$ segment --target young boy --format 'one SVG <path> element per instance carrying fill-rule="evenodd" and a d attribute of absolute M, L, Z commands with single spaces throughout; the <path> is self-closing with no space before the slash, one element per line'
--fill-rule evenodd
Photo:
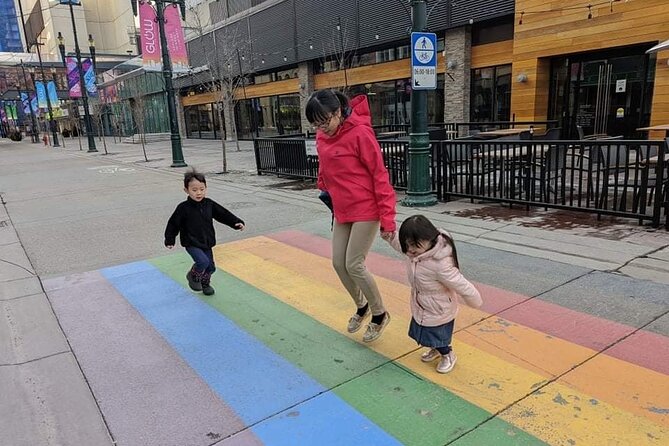
<path fill-rule="evenodd" d="M 192 170 L 185 173 L 184 178 L 184 190 L 189 197 L 178 205 L 169 220 L 165 232 L 165 246 L 171 250 L 175 244 L 176 235 L 180 233 L 180 242 L 192 258 L 195 263 L 186 275 L 190 288 L 196 291 L 201 291 L 206 295 L 213 295 L 215 291 L 210 284 L 210 278 L 216 269 L 212 249 L 216 242 L 213 220 L 227 225 L 237 230 L 243 230 L 245 226 L 242 220 L 214 201 L 206 197 L 207 186 L 205 176 Z"/>

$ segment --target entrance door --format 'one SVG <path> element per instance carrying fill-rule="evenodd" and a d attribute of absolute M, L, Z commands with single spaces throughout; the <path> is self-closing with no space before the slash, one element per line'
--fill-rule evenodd
<path fill-rule="evenodd" d="M 619 50 L 616 55 L 610 53 L 588 54 L 558 58 L 553 61 L 549 118 L 559 120 L 564 134 L 570 138 L 578 138 L 580 133 L 587 135 L 597 134 L 622 135 L 627 138 L 635 137 L 636 128 L 648 125 L 650 117 L 650 108 L 654 75 L 654 60 L 645 55 L 642 49 Z"/>

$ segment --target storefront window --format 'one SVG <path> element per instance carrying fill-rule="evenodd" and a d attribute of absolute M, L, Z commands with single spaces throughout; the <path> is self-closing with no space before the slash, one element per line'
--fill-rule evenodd
<path fill-rule="evenodd" d="M 353 87 L 350 89 L 353 95 L 358 94 L 367 94 L 373 125 L 411 124 L 411 97 L 412 91 L 410 78 L 401 80 L 382 82 Z M 428 115 L 428 123 L 443 123 L 444 92 L 444 75 L 438 75 L 437 90 L 429 90 L 427 95 Z"/>
<path fill-rule="evenodd" d="M 503 65 L 501 66 L 484 68 L 472 70 L 471 117 L 472 121 L 477 122 L 506 121 L 510 121 L 511 79 L 511 65 Z"/>
<path fill-rule="evenodd" d="M 185 115 L 187 135 L 188 138 L 209 139 L 216 139 L 221 137 L 220 133 L 221 129 L 219 116 L 218 105 L 211 103 L 207 104 L 185 107 Z"/>
<path fill-rule="evenodd" d="M 245 139 L 251 138 L 252 134 L 258 137 L 265 137 L 301 133 L 301 118 L 300 99 L 298 94 L 256 98 L 236 103 L 235 114 L 239 137 Z"/>

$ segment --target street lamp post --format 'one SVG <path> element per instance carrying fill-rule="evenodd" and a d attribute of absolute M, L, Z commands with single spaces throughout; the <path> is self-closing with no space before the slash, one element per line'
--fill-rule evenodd
<path fill-rule="evenodd" d="M 88 94 L 85 83 L 81 57 L 81 53 L 79 45 L 75 18 L 74 16 L 73 1 L 68 2 L 70 13 L 74 38 L 75 52 L 79 76 L 79 80 L 81 91 L 81 95 L 84 108 L 84 116 L 88 142 L 88 152 L 98 152 L 93 135 L 93 132 L 88 101 Z M 59 47 L 63 60 L 63 62 L 66 66 L 65 53 L 65 49 L 62 35 L 59 31 L 58 35 Z"/>
<path fill-rule="evenodd" d="M 28 92 L 29 89 L 24 64 L 22 59 L 21 62 L 21 68 L 25 86 L 26 86 L 26 93 L 28 97 L 28 101 L 31 118 L 31 128 L 32 126 L 31 138 L 33 143 L 39 143 L 39 138 L 38 134 L 35 114 L 32 106 L 32 102 L 30 96 Z"/>
<path fill-rule="evenodd" d="M 179 4 L 182 8 L 182 17 L 184 14 L 185 5 L 183 0 L 155 0 L 157 17 L 159 28 L 162 55 L 163 75 L 167 94 L 168 110 L 170 125 L 172 153 L 173 161 L 171 167 L 183 167 L 187 166 L 184 159 L 178 125 L 175 101 L 175 94 L 172 79 L 172 66 L 165 30 L 165 8 L 173 4 Z"/>
<path fill-rule="evenodd" d="M 430 153 L 429 134 L 427 128 L 427 91 L 411 89 L 411 124 L 409 148 L 409 166 L 407 195 L 401 204 L 411 207 L 431 206 L 437 203 L 436 197 L 432 193 L 430 173 Z M 411 0 L 412 32 L 424 32 L 427 27 L 427 21 L 426 0 Z"/>
<path fill-rule="evenodd" d="M 32 44 L 36 46 L 37 53 L 44 86 L 46 93 L 47 107 L 49 115 L 49 125 L 52 131 L 53 147 L 57 147 L 59 146 L 57 134 L 57 128 L 53 118 L 53 114 L 47 88 L 47 84 L 43 66 L 40 47 L 42 44 L 30 38 L 27 32 L 25 24 L 23 10 L 21 0 L 18 3 L 25 39 L 26 39 L 27 51 L 30 51 Z M 34 72 L 31 72 L 31 76 L 35 90 L 36 95 L 37 91 L 34 80 Z M 32 103 L 31 105 L 31 113 L 32 111 Z M 36 137 L 38 140 L 38 135 Z M 24 76 L 25 78 L 25 71 Z"/>
<path fill-rule="evenodd" d="M 183 154 L 181 140 L 179 132 L 175 101 L 175 94 L 172 79 L 172 64 L 169 52 L 165 30 L 165 9 L 169 6 L 178 5 L 180 9 L 182 18 L 185 20 L 185 15 L 186 7 L 185 0 L 153 0 L 156 8 L 156 17 L 159 29 L 162 58 L 162 69 L 167 97 L 168 114 L 169 118 L 171 138 L 172 156 L 172 162 L 171 167 L 186 167 Z M 137 16 L 138 12 L 138 0 L 130 0 L 134 15 Z"/>
<path fill-rule="evenodd" d="M 42 60 L 40 46 L 44 44 L 36 41 L 35 44 L 37 51 L 42 80 L 44 87 L 46 95 L 46 99 L 49 116 L 49 126 L 51 130 L 52 134 L 53 143 L 53 147 L 60 147 L 58 140 L 57 133 L 57 127 L 55 121 L 53 117 L 53 111 L 52 106 L 48 92 L 48 82 L 46 77 Z"/>

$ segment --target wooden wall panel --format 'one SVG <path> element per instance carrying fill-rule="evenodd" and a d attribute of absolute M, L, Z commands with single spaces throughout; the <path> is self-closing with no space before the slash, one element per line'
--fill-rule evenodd
<path fill-rule="evenodd" d="M 410 78 L 411 76 L 411 59 L 402 59 L 395 61 L 353 68 L 346 70 L 346 75 L 349 86 L 378 82 Z M 344 71 L 338 71 L 320 74 L 314 76 L 315 88 L 317 90 L 325 88 L 341 87 L 345 85 Z M 443 54 L 438 54 L 437 69 L 437 73 L 445 73 L 445 62 Z"/>
<path fill-rule="evenodd" d="M 638 44 L 652 44 L 669 38 L 669 0 L 640 0 L 613 4 L 613 13 L 609 8 L 609 4 L 601 5 L 592 8 L 593 19 L 588 19 L 588 7 L 582 0 L 517 0 L 513 48 L 513 67 L 512 110 L 517 119 L 545 119 L 547 112 L 547 100 L 549 85 L 547 81 L 546 64 L 550 57 Z M 665 56 L 659 55 L 656 73 L 655 90 L 651 121 L 656 123 L 669 117 L 669 104 L 665 99 L 669 93 L 669 82 Z M 528 83 L 518 84 L 515 79 L 520 72 L 528 74 Z M 521 10 L 525 12 L 522 25 L 517 24 Z M 532 11 L 554 11 L 548 13 L 544 12 L 532 14 Z M 578 8 L 568 10 L 564 8 Z"/>
<path fill-rule="evenodd" d="M 286 94 L 299 93 L 299 79 L 294 78 L 284 80 L 254 85 L 250 85 L 246 87 L 246 97 L 249 98 L 273 96 Z M 243 99 L 244 95 L 244 92 L 242 88 L 237 88 L 235 92 L 235 99 Z"/>
<path fill-rule="evenodd" d="M 184 97 L 181 100 L 183 106 L 189 106 L 198 105 L 216 102 L 220 101 L 220 94 L 217 92 L 208 92 Z"/>
<path fill-rule="evenodd" d="M 471 68 L 474 69 L 507 64 L 511 64 L 513 59 L 513 40 L 508 40 L 489 44 L 474 46 L 472 49 Z"/>
<path fill-rule="evenodd" d="M 651 125 L 656 125 L 669 124 L 669 50 L 658 53 L 657 57 L 657 61 L 653 100 L 651 112 Z M 654 139 L 664 139 L 666 132 L 651 132 L 649 136 Z"/>

